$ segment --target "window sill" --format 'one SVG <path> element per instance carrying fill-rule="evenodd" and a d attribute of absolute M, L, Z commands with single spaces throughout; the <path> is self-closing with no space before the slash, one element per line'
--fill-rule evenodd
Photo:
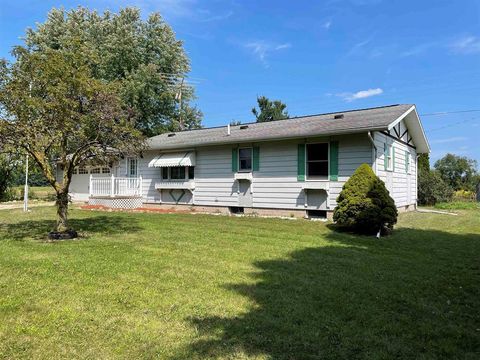
<path fill-rule="evenodd" d="M 253 176 L 251 171 L 247 172 L 246 171 L 244 172 L 236 172 L 234 175 L 234 179 L 237 180 L 250 180 L 250 182 L 253 178 Z"/>

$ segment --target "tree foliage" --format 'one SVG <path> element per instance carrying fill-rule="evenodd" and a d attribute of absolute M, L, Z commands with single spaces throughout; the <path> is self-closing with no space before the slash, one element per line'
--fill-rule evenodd
<path fill-rule="evenodd" d="M 477 171 L 477 163 L 475 160 L 465 157 L 452 154 L 448 154 L 434 164 L 435 169 L 437 170 L 443 180 L 454 190 L 464 190 L 475 191 L 476 186 L 480 180 Z"/>
<path fill-rule="evenodd" d="M 434 205 L 440 202 L 447 202 L 452 199 L 453 191 L 451 187 L 447 184 L 445 182 L 437 171 L 431 171 L 431 170 L 427 172 L 423 171 L 419 172 L 418 183 L 418 201 L 420 205 Z"/>
<path fill-rule="evenodd" d="M 256 122 L 266 122 L 285 119 L 289 117 L 289 116 L 286 110 L 287 105 L 278 100 L 271 101 L 266 96 L 257 97 L 258 109 L 255 106 L 252 110 L 252 112 L 256 117 Z"/>
<path fill-rule="evenodd" d="M 50 47 L 34 50 L 17 46 L 14 52 L 16 60 L 12 65 L 3 61 L 0 70 L 0 121 L 0 142 L 5 146 L 25 151 L 32 157 L 41 169 L 49 183 L 55 190 L 57 198 L 57 220 L 56 231 L 61 232 L 69 230 L 67 225 L 68 191 L 74 168 L 92 159 L 101 162 L 107 161 L 113 156 L 134 153 L 143 148 L 143 139 L 139 131 L 135 129 L 134 112 L 123 101 L 119 94 L 121 83 L 113 81 L 108 83 L 95 78 L 88 57 L 84 57 L 81 49 L 68 48 L 55 50 Z M 63 177 L 61 181 L 56 180 L 56 163 L 63 171 Z"/>
<path fill-rule="evenodd" d="M 59 50 L 74 53 L 81 52 L 84 58 L 84 66 L 88 67 L 92 77 L 99 80 L 116 83 L 121 98 L 137 115 L 136 127 L 146 136 L 152 136 L 167 131 L 196 128 L 200 127 L 202 114 L 195 106 L 189 105 L 195 96 L 192 87 L 183 85 L 180 79 L 185 78 L 190 69 L 189 62 L 184 50 L 182 42 L 176 39 L 174 32 L 158 13 L 151 14 L 146 20 L 142 20 L 140 10 L 133 8 L 126 8 L 115 14 L 108 11 L 102 14 L 80 7 L 69 11 L 62 9 L 52 9 L 49 13 L 46 21 L 35 29 L 28 29 L 26 36 L 26 46 L 30 51 Z M 178 98 L 181 90 L 181 102 Z"/>
<path fill-rule="evenodd" d="M 398 212 L 393 199 L 391 197 L 382 180 L 376 176 L 370 166 L 366 164 L 362 164 L 354 173 L 344 185 L 342 190 L 337 200 L 337 206 L 334 211 L 333 219 L 339 225 L 363 234 L 376 234 L 380 229 L 383 234 L 390 232 L 397 221 Z"/>

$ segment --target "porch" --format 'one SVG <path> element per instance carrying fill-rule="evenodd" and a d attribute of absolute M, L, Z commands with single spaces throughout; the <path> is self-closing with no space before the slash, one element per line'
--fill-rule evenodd
<path fill-rule="evenodd" d="M 116 177 L 112 174 L 110 177 L 95 177 L 90 174 L 89 183 L 89 195 L 88 204 L 90 205 L 103 206 L 109 208 L 116 208 L 131 209 L 141 207 L 143 202 L 142 191 L 142 177 Z"/>

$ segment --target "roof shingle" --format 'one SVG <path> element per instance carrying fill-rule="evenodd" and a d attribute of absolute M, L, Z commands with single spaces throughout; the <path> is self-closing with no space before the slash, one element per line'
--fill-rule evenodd
<path fill-rule="evenodd" d="M 362 132 L 386 129 L 389 125 L 413 106 L 409 104 L 401 104 L 365 109 L 298 117 L 270 122 L 242 124 L 231 127 L 231 134 L 227 136 L 227 126 L 218 127 L 162 134 L 148 139 L 148 144 L 151 149 L 156 150 L 172 149 L 199 146 L 270 140 L 309 137 Z M 334 119 L 335 114 L 344 114 L 342 119 Z"/>

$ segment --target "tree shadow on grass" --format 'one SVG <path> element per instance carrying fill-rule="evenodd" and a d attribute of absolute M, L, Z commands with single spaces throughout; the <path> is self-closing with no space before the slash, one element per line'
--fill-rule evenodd
<path fill-rule="evenodd" d="M 199 332 L 198 340 L 182 351 L 182 357 L 197 358 L 235 358 L 243 356 L 265 356 L 272 359 L 374 359 L 397 358 L 477 358 L 480 348 L 478 283 L 480 285 L 480 236 L 476 234 L 459 235 L 438 231 L 399 229 L 390 237 L 379 240 L 340 233 L 328 234 L 329 246 L 305 249 L 291 253 L 288 259 L 260 261 L 254 264 L 259 270 L 251 275 L 256 283 L 227 285 L 228 289 L 250 299 L 254 304 L 247 313 L 232 318 L 217 316 L 188 319 Z"/>
<path fill-rule="evenodd" d="M 102 233 L 110 235 L 132 232 L 136 232 L 141 229 L 136 219 L 132 217 L 127 218 L 123 217 L 100 215 L 97 216 L 79 219 L 73 218 L 69 220 L 69 226 L 77 231 L 80 239 L 90 236 L 92 234 L 97 234 Z M 0 239 L 19 240 L 31 239 L 40 240 L 47 240 L 48 234 L 53 228 L 55 224 L 55 220 L 28 220 L 15 223 L 0 224 Z"/>

